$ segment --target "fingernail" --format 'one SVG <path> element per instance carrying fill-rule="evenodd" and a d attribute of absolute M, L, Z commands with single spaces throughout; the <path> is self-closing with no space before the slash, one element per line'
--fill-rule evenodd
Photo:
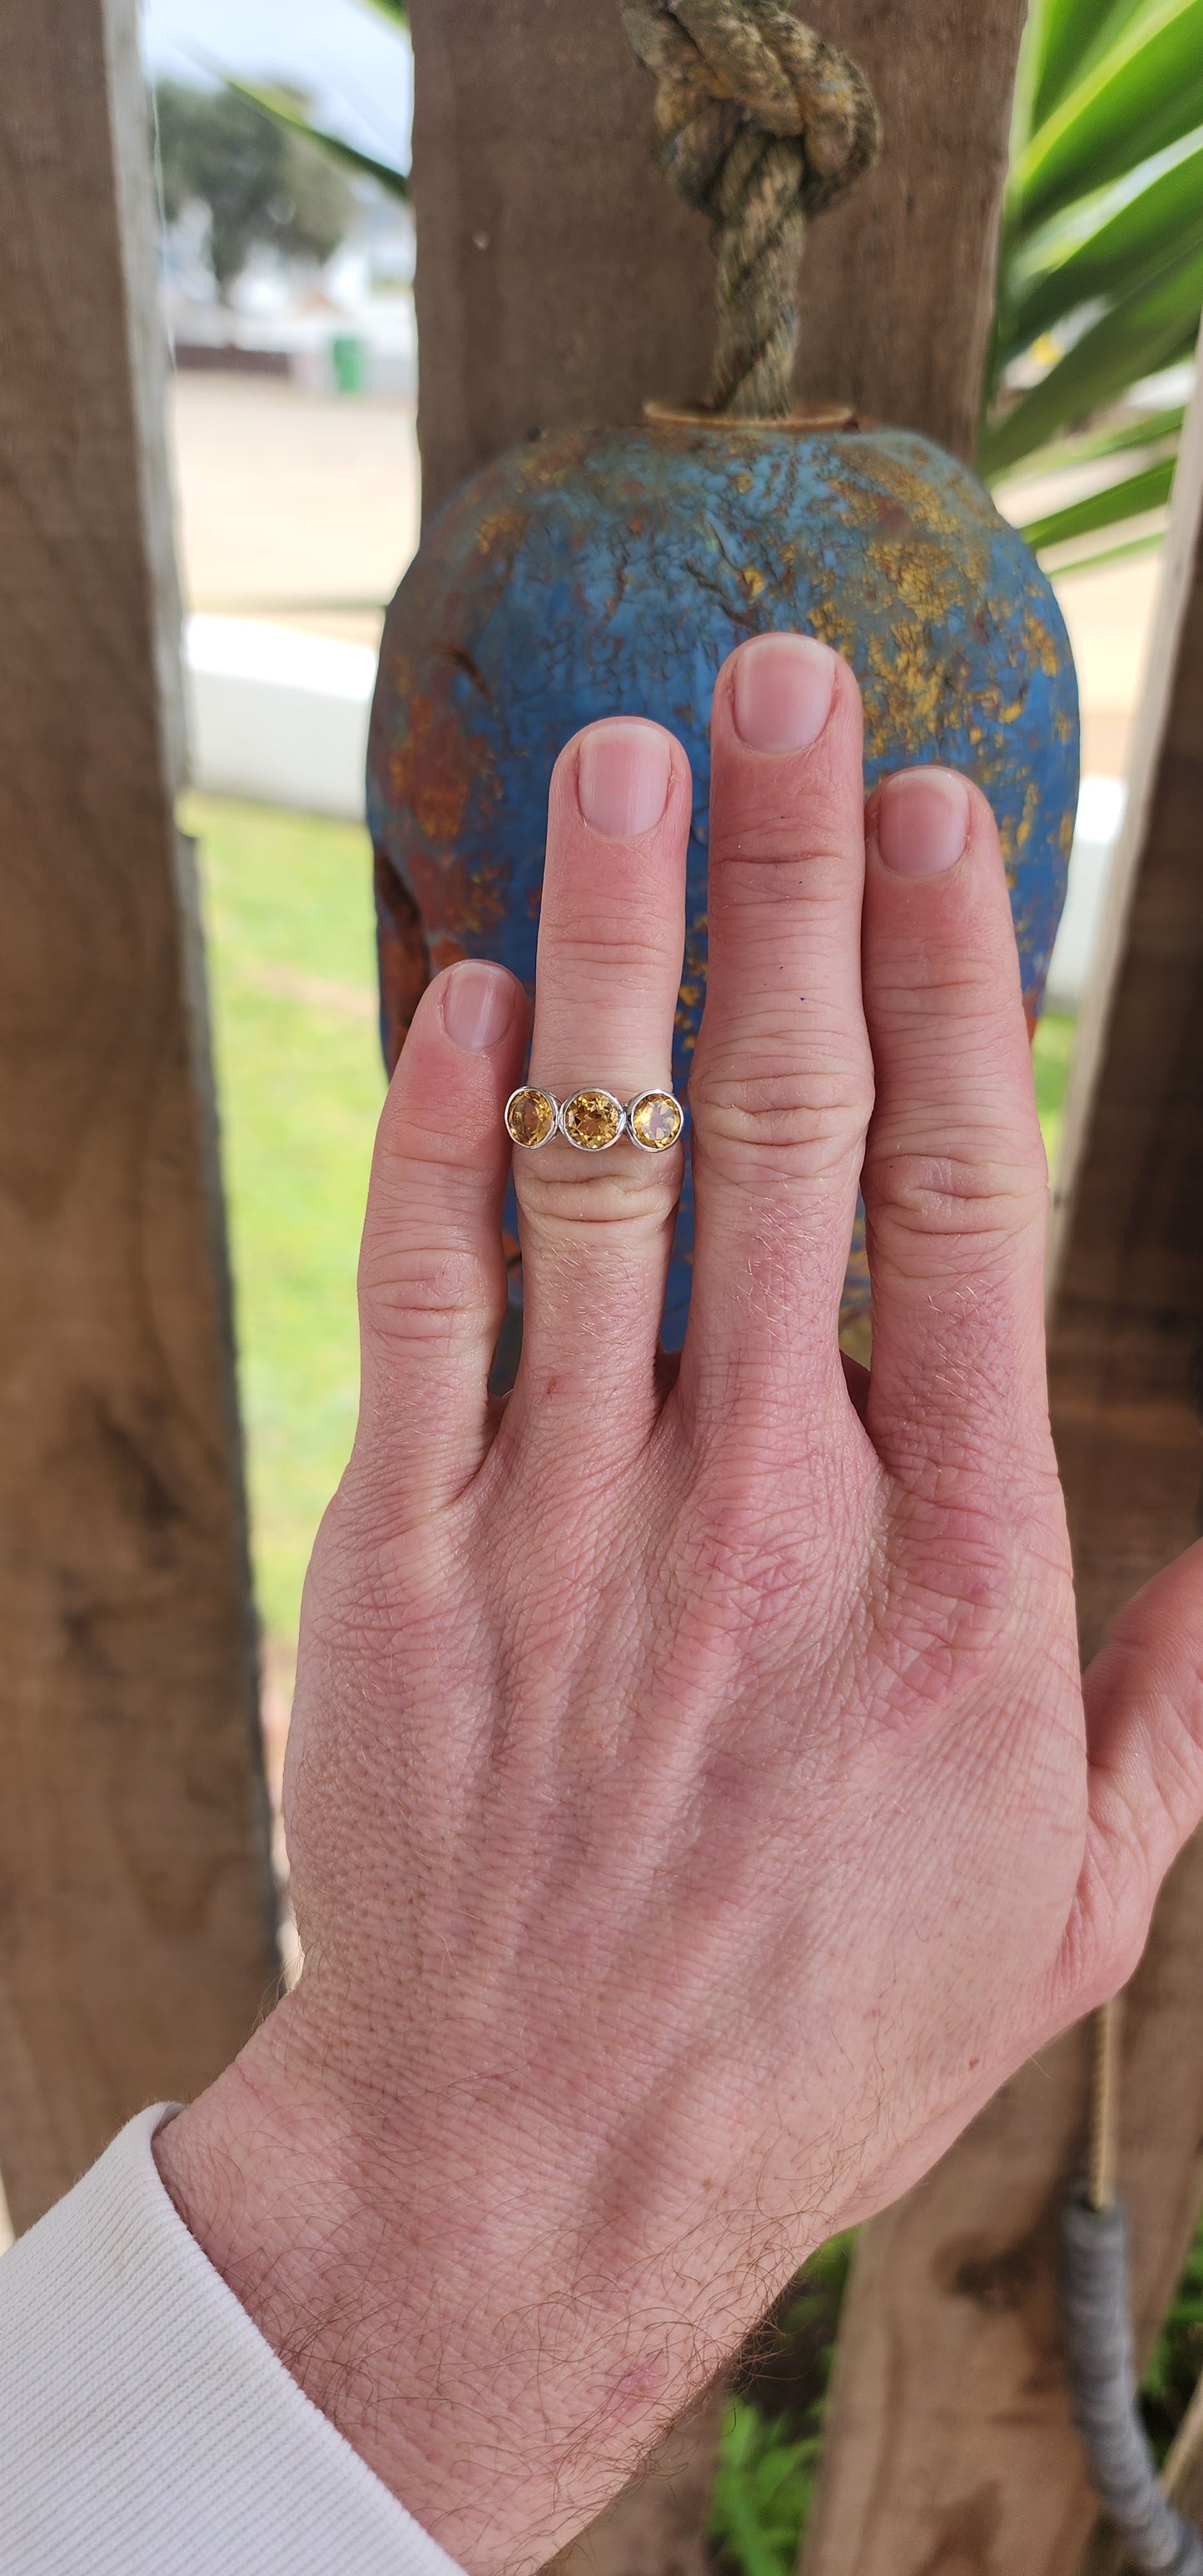
<path fill-rule="evenodd" d="M 830 713 L 835 685 L 836 655 L 813 637 L 791 634 L 771 634 L 743 646 L 736 656 L 733 675 L 733 704 L 736 729 L 745 744 L 763 751 L 787 753 L 806 749 L 820 736 Z"/>
<path fill-rule="evenodd" d="M 671 767 L 671 748 L 668 736 L 658 727 L 646 723 L 609 720 L 590 729 L 582 737 L 578 752 L 578 798 L 584 819 L 596 832 L 617 839 L 631 839 L 651 829 L 662 817 L 667 799 Z"/>
<path fill-rule="evenodd" d="M 445 1031 L 455 1045 L 465 1051 L 484 1051 L 504 1035 L 513 1012 L 513 980 L 505 970 L 484 962 L 466 961 L 452 968 L 443 991 L 442 1009 Z"/>
<path fill-rule="evenodd" d="M 884 783 L 877 802 L 876 830 L 879 853 L 887 868 L 914 879 L 934 875 L 951 867 L 964 852 L 969 832 L 970 808 L 967 784 L 957 773 L 939 768 L 922 768 L 896 774 Z"/>

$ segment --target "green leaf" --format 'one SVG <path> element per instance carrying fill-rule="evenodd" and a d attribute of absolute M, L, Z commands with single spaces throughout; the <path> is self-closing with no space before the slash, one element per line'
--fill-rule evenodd
<path fill-rule="evenodd" d="M 1019 532 L 1034 550 L 1062 543 L 1162 507 L 1169 500 L 1177 459 L 1169 458 L 1120 480 L 1025 525 Z"/>
<path fill-rule="evenodd" d="M 1095 243 L 1105 228 L 1140 200 L 1142 209 L 1139 221 L 1158 220 L 1162 198 L 1155 192 L 1144 209 L 1145 193 L 1154 191 L 1203 149 L 1203 124 L 1155 154 L 1142 159 L 1117 176 L 1075 198 L 1068 205 L 1026 231 L 1014 235 L 1007 249 L 1005 268 L 1017 294 L 1040 282 L 1043 276 Z"/>
<path fill-rule="evenodd" d="M 360 175 L 370 177 L 387 192 L 407 202 L 410 196 L 409 177 L 394 165 L 376 159 L 341 138 L 315 125 L 283 95 L 267 86 L 244 81 L 223 72 L 227 86 L 283 126 L 301 135 L 341 165 Z"/>
<path fill-rule="evenodd" d="M 1203 298 L 1203 248 L 1196 248 L 1188 258 L 1170 263 L 1100 318 L 1005 416 L 987 423 L 979 445 L 979 470 L 991 478 L 1047 444 L 1054 434 L 1118 398 L 1133 384 L 1190 354 L 1197 333 Z"/>
<path fill-rule="evenodd" d="M 1053 566 L 1044 566 L 1059 580 L 1064 576 L 1105 568 L 1157 552 L 1163 543 L 1163 531 L 1160 527 L 1142 536 L 1120 545 L 1073 555 L 1067 558 L 1059 557 Z"/>
<path fill-rule="evenodd" d="M 1203 121 L 1203 0 L 1145 0 L 1101 59 L 1088 69 L 1033 135 L 1013 170 L 1009 196 L 1010 223 L 1026 225 L 1169 145 Z"/>
<path fill-rule="evenodd" d="M 1101 297 L 1112 303 L 1173 256 L 1181 258 L 1203 240 L 1203 131 L 1196 131 L 1134 172 L 1063 211 L 1018 247 L 1006 263 L 1000 283 L 999 354 L 1002 364 L 1065 316 Z"/>
<path fill-rule="evenodd" d="M 1113 0 L 1110 8 L 1096 0 L 1037 0 L 1029 19 L 1028 39 L 1033 57 L 1031 72 L 1031 129 L 1045 121 L 1092 61 L 1111 46 L 1142 0 Z"/>
<path fill-rule="evenodd" d="M 408 30 L 408 8 L 405 0 L 363 0 L 363 5 L 367 6 L 396 26 L 402 29 Z"/>
<path fill-rule="evenodd" d="M 1024 458 L 1024 475 L 1054 473 L 1132 450 L 1153 448 L 1172 438 L 1176 442 L 1185 418 L 1185 406 L 1177 406 L 1097 433 L 1060 439 Z"/>
<path fill-rule="evenodd" d="M 753 2399 L 736 2398 L 721 2439 L 709 2515 L 709 2536 L 723 2555 L 735 2561 L 743 2576 L 791 2576 L 809 2501 L 818 2448 L 817 2437 L 789 2440 L 780 2421 L 764 2417 Z"/>

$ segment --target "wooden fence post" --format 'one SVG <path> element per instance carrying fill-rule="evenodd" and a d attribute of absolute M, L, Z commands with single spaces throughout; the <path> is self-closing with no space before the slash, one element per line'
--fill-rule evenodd
<path fill-rule="evenodd" d="M 0 1778 L 0 2166 L 18 2228 L 37 2216 L 144 2101 L 199 2090 L 244 2039 L 277 1978 L 229 1314 L 193 893 L 171 816 L 179 693 L 148 132 L 135 0 L 11 0 L 0 24 L 0 895 Z"/>
<path fill-rule="evenodd" d="M 1135 748 L 1127 823 L 1110 889 L 1108 922 L 1078 1037 L 1055 1214 L 1050 1386 L 1087 1656 L 1122 1600 L 1198 1534 L 1203 1455 L 1198 1410 L 1203 1284 L 1203 666 L 1203 392 L 1196 393 L 1185 434 Z M 1087 2114 L 1087 2032 L 1079 2028 L 1013 2080 L 927 2180 L 866 2231 L 846 2302 L 821 2494 L 803 2566 L 813 2576 L 1072 2576 L 1095 2516 L 1083 2459 L 1066 2408 L 1053 2276 L 1055 2198 L 1061 2180 L 1081 2162 Z M 1138 2351 L 1147 2353 L 1181 2267 L 1203 2190 L 1203 1838 L 1195 1838 L 1169 1879 L 1124 2014 L 1119 2181 L 1133 2220 L 1133 2317 Z"/>
<path fill-rule="evenodd" d="M 709 379 L 715 275 L 704 222 L 681 203 L 652 161 L 651 84 L 631 56 L 615 0 L 411 0 L 415 64 L 414 176 L 420 364 L 419 427 L 427 514 L 465 477 L 533 429 L 637 422 L 645 396 L 697 400 Z M 880 168 L 812 232 L 803 274 L 800 386 L 809 395 L 847 396 L 879 418 L 919 428 L 965 455 L 973 448 L 989 324 L 1012 87 L 1026 0 L 813 0 L 813 22 L 865 65 L 882 106 L 886 140 Z"/>
<path fill-rule="evenodd" d="M 652 162 L 651 84 L 631 59 L 615 0 L 411 0 L 415 71 L 414 173 L 420 373 L 419 424 L 426 515 L 491 456 L 540 428 L 637 422 L 646 395 L 695 400 L 708 379 L 715 279 L 704 224 L 679 202 Z M 804 277 L 800 388 L 809 395 L 846 394 L 873 415 L 921 429 L 965 455 L 972 451 L 993 300 L 994 263 L 1023 0 L 817 0 L 805 13 L 865 65 L 880 99 L 887 137 L 881 168 L 812 234 Z M 712 2403 L 667 2443 L 657 2463 L 557 2563 L 562 2576 L 703 2576 L 705 2496 L 720 2410 Z"/>

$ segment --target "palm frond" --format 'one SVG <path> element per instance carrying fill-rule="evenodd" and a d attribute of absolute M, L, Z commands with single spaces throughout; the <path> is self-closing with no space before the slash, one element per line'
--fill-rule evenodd
<path fill-rule="evenodd" d="M 993 483 L 1017 474 L 1062 477 L 1063 500 L 1032 521 L 1024 532 L 1059 571 L 1090 569 L 1143 553 L 1160 542 L 1163 508 L 1171 489 L 1183 416 L 1181 403 L 1133 418 L 1130 396 L 1139 383 L 1192 356 L 1203 310 L 1203 0 L 1032 0 L 1020 58 L 1012 131 L 1012 164 L 1000 241 L 996 311 L 979 448 L 979 468 Z M 1113 546 L 1096 542 L 1103 530 L 1141 519 L 1152 521 Z M 1097 487 L 1083 494 L 1084 468 Z"/>
<path fill-rule="evenodd" d="M 1111 306 L 1010 410 L 987 425 L 979 446 L 979 461 L 988 478 L 1010 469 L 1069 425 L 1082 423 L 1105 405 L 1113 404 L 1134 385 L 1190 355 L 1196 338 L 1203 299 L 1203 246 L 1202 242 L 1186 259 L 1174 261 Z"/>
<path fill-rule="evenodd" d="M 1096 431 L 1063 437 L 1023 457 L 1024 477 L 1058 473 L 1136 450 L 1153 450 L 1172 440 L 1176 446 L 1185 418 L 1185 406 L 1180 405 L 1154 413 L 1148 413 Z"/>
<path fill-rule="evenodd" d="M 229 88 L 279 123 L 305 138 L 353 174 L 369 177 L 390 194 L 408 202 L 411 193 L 408 175 L 395 165 L 369 155 L 342 138 L 318 126 L 289 97 L 267 85 L 246 81 L 229 74 L 222 74 Z M 393 14 L 386 6 L 384 14 Z"/>
<path fill-rule="evenodd" d="M 1090 61 L 1073 86 L 1034 133 L 1013 168 L 1007 201 L 1010 222 L 1032 223 L 1179 139 L 1203 120 L 1203 0 L 1141 0 L 1101 57 Z"/>
<path fill-rule="evenodd" d="M 1075 0 L 1035 0 L 1030 15 L 1020 93 L 1026 108 L 1024 131 L 1013 136 L 1013 152 L 1016 157 L 1033 134 L 1048 118 L 1101 54 L 1110 49 L 1142 2 L 1137 0 Z"/>
<path fill-rule="evenodd" d="M 1058 554 L 1053 562 L 1045 568 L 1058 577 L 1113 567 L 1121 562 L 1149 556 L 1159 550 L 1164 538 L 1164 526 L 1158 525 L 1155 529 L 1130 541 L 1098 550 L 1090 549 L 1083 553 Z"/>
<path fill-rule="evenodd" d="M 1021 534 L 1034 550 L 1044 549 L 1161 508 L 1169 500 L 1177 458 L 1171 457 L 1082 497 L 1022 527 Z"/>
<path fill-rule="evenodd" d="M 1188 257 L 1203 239 L 1203 129 L 1196 129 L 1160 154 L 1071 205 L 1015 244 L 1002 283 L 996 353 L 1000 366 L 1067 317 L 1102 299 L 1111 302 L 1157 272 L 1169 259 Z"/>

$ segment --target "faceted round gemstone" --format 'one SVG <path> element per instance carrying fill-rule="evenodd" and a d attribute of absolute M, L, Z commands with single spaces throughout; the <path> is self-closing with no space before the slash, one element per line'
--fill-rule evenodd
<path fill-rule="evenodd" d="M 564 1104 L 562 1119 L 564 1131 L 574 1145 L 584 1150 L 596 1152 L 611 1146 L 620 1134 L 623 1120 L 621 1104 L 608 1092 L 598 1089 L 583 1089 Z"/>
<path fill-rule="evenodd" d="M 546 1143 L 555 1125 L 557 1114 L 556 1104 L 549 1094 L 536 1087 L 524 1086 L 511 1095 L 505 1110 L 505 1122 L 509 1135 L 516 1144 L 530 1149 Z"/>
<path fill-rule="evenodd" d="M 636 1142 L 646 1150 L 657 1152 L 666 1150 L 676 1143 L 683 1128 L 683 1112 L 677 1100 L 669 1093 L 653 1091 L 645 1094 L 632 1104 L 629 1115 L 631 1130 Z"/>

